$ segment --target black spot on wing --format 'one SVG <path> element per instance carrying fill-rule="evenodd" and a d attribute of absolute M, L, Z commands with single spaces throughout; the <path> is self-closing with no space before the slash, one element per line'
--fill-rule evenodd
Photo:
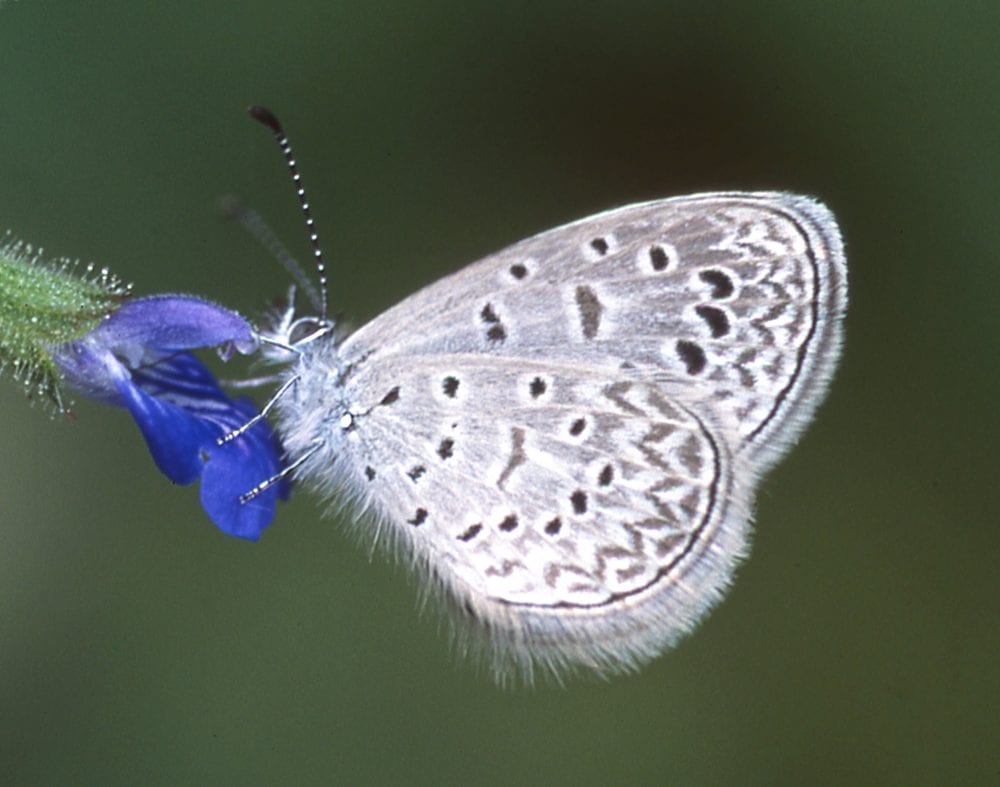
<path fill-rule="evenodd" d="M 659 272 L 665 271 L 669 265 L 669 258 L 664 248 L 658 245 L 654 245 L 650 247 L 648 252 L 651 265 L 654 271 Z"/>
<path fill-rule="evenodd" d="M 708 305 L 699 305 L 694 309 L 698 316 L 706 323 L 709 328 L 713 338 L 720 338 L 730 332 L 730 323 L 725 311 L 717 307 Z"/>
<path fill-rule="evenodd" d="M 495 343 L 502 343 L 506 338 L 506 330 L 492 305 L 487 303 L 480 312 L 480 318 L 484 324 L 489 326 L 486 331 L 486 336 L 489 341 Z"/>
<path fill-rule="evenodd" d="M 603 256 L 607 254 L 610 247 L 608 241 L 602 237 L 598 237 L 591 240 L 589 245 L 598 255 Z"/>
<path fill-rule="evenodd" d="M 721 270 L 713 269 L 704 270 L 699 273 L 699 278 L 704 282 L 712 287 L 712 292 L 711 294 L 713 299 L 723 299 L 732 296 L 735 289 L 735 285 L 730 276 Z"/>
<path fill-rule="evenodd" d="M 593 289 L 585 285 L 578 285 L 575 292 L 575 298 L 579 314 L 582 332 L 585 338 L 592 339 L 596 337 L 604 308 Z"/>
<path fill-rule="evenodd" d="M 427 469 L 422 465 L 416 465 L 406 472 L 410 479 L 415 483 L 423 476 Z"/>
<path fill-rule="evenodd" d="M 703 371 L 707 364 L 707 359 L 703 350 L 699 345 L 687 340 L 678 340 L 675 345 L 675 349 L 679 358 L 685 365 L 687 374 L 692 375 L 697 375 Z"/>
<path fill-rule="evenodd" d="M 493 308 L 492 304 L 487 303 L 480 312 L 480 317 L 484 323 L 492 324 L 499 323 L 500 319 Z"/>
<path fill-rule="evenodd" d="M 417 508 L 413 518 L 406 521 L 411 525 L 418 526 L 424 523 L 428 516 L 427 510 L 423 508 Z"/>
<path fill-rule="evenodd" d="M 501 473 L 497 481 L 497 487 L 502 489 L 517 468 L 525 463 L 527 458 L 524 447 L 526 433 L 524 429 L 519 427 L 513 427 L 511 430 L 511 449 L 507 464 Z"/>

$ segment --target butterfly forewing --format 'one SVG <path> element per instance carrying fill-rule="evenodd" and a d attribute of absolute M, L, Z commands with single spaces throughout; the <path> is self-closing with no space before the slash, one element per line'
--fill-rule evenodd
<path fill-rule="evenodd" d="M 818 203 L 800 196 L 764 193 L 699 195 L 668 199 L 616 209 L 527 239 L 428 286 L 360 329 L 343 347 L 345 358 L 370 349 L 380 356 L 392 355 L 473 353 L 601 365 L 632 370 L 703 389 L 702 396 L 726 402 L 721 407 L 736 412 L 742 438 L 782 448 L 797 434 L 804 419 L 788 416 L 823 392 L 839 350 L 839 318 L 845 306 L 845 279 L 842 248 L 831 214 Z M 808 388 L 808 396 L 796 393 L 799 386 Z"/>

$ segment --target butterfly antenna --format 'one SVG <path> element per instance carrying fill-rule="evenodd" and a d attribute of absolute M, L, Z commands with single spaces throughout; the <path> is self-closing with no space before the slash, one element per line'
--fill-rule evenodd
<path fill-rule="evenodd" d="M 305 197 L 305 191 L 290 142 L 280 122 L 270 110 L 258 105 L 249 107 L 249 114 L 256 120 L 269 128 L 273 133 L 284 156 L 295 187 L 296 193 L 306 224 L 318 274 L 321 304 L 321 317 L 325 319 L 327 315 L 327 284 L 325 263 L 309 205 Z"/>
<path fill-rule="evenodd" d="M 272 255 L 282 266 L 304 293 L 315 311 L 321 309 L 322 301 L 316 288 L 299 263 L 261 216 L 253 209 L 234 196 L 226 196 L 219 201 L 219 208 L 224 217 L 228 220 L 238 221 L 264 249 Z"/>

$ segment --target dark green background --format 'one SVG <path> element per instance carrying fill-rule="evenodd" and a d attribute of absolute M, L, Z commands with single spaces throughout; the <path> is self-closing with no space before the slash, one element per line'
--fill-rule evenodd
<path fill-rule="evenodd" d="M 779 188 L 817 194 L 835 210 L 846 238 L 851 279 L 846 351 L 829 399 L 798 448 L 760 487 L 754 548 L 727 600 L 694 635 L 638 676 L 507 693 L 453 658 L 401 571 L 369 558 L 305 495 L 299 495 L 257 546 L 220 536 L 201 513 L 194 489 L 174 489 L 157 473 L 126 414 L 79 401 L 77 422 L 52 421 L 5 380 L 0 393 L 0 780 L 14 784 L 471 784 L 988 784 L 1000 779 L 998 348 L 1000 277 L 1000 7 L 996 3 L 654 2 L 249 2 L 91 3 L 20 0 L 0 7 L 0 224 L 55 253 L 95 260 L 134 281 L 139 293 L 189 290 L 254 314 L 286 285 L 284 274 L 248 237 L 212 212 L 216 197 L 236 192 L 260 210 L 295 250 L 306 246 L 285 172 L 269 134 L 243 115 L 247 103 L 265 103 L 281 114 L 293 137 L 332 264 L 332 301 L 362 321 L 445 272 L 538 230 L 629 201 L 702 190 Z"/>

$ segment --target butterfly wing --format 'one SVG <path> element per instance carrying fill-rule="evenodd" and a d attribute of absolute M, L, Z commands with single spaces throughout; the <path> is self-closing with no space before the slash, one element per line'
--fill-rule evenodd
<path fill-rule="evenodd" d="M 836 226 L 826 208 L 806 198 L 782 194 L 707 194 L 624 207 L 537 235 L 432 284 L 364 326 L 335 348 L 320 345 L 305 350 L 291 405 L 282 404 L 286 442 L 294 456 L 320 444 L 301 471 L 327 494 L 340 490 L 372 514 L 388 539 L 402 548 L 487 645 L 500 675 L 511 660 L 527 674 L 537 665 L 558 674 L 574 665 L 605 672 L 631 668 L 653 657 L 691 627 L 721 595 L 747 545 L 749 512 L 757 479 L 799 433 L 823 394 L 840 348 L 840 325 L 846 297 L 844 259 Z"/>
<path fill-rule="evenodd" d="M 438 372 L 427 356 L 396 356 L 363 381 L 377 390 L 400 390 L 357 412 L 336 464 L 352 477 L 343 485 L 357 491 L 385 529 L 382 535 L 417 560 L 419 569 L 479 636 L 498 674 L 505 675 L 512 663 L 529 676 L 536 666 L 556 675 L 579 665 L 599 671 L 620 671 L 649 660 L 691 627 L 720 596 L 746 546 L 749 488 L 740 484 L 728 446 L 728 428 L 657 385 L 609 375 L 607 369 L 500 358 L 454 358 L 452 368 Z"/>
<path fill-rule="evenodd" d="M 839 354 L 842 317 L 846 307 L 846 266 L 839 232 L 830 211 L 812 199 L 783 193 L 720 193 L 666 199 L 619 208 L 536 235 L 431 284 L 372 321 L 347 340 L 343 349 L 345 358 L 371 352 L 378 356 L 479 354 L 623 368 L 641 376 L 684 383 L 721 408 L 737 412 L 743 450 L 752 451 L 761 469 L 777 460 L 804 427 L 823 396 Z"/>

